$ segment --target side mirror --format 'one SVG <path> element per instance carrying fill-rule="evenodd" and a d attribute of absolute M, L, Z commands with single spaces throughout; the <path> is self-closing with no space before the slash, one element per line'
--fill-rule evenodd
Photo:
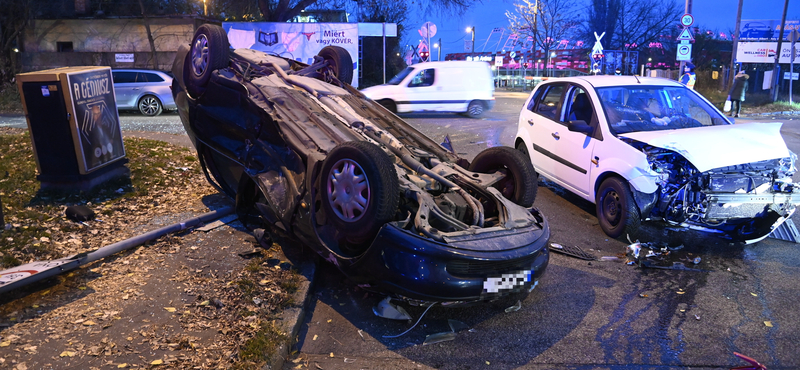
<path fill-rule="evenodd" d="M 593 128 L 586 123 L 585 121 L 581 120 L 574 120 L 576 121 L 572 121 L 568 122 L 568 130 L 574 132 L 579 132 L 587 134 L 591 134 L 593 132 Z"/>

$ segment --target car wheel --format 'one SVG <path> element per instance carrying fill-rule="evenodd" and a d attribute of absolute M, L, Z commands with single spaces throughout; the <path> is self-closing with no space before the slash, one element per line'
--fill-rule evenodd
<path fill-rule="evenodd" d="M 143 115 L 150 116 L 156 116 L 162 113 L 163 107 L 160 102 L 158 98 L 152 95 L 144 95 L 139 101 L 137 105 L 139 110 Z"/>
<path fill-rule="evenodd" d="M 484 112 L 484 105 L 482 102 L 478 101 L 471 101 L 468 106 L 466 113 L 467 116 L 474 118 L 481 116 Z"/>
<path fill-rule="evenodd" d="M 379 104 L 391 112 L 395 114 L 397 113 L 397 108 L 396 104 L 393 100 L 387 99 L 383 99 L 378 101 Z"/>
<path fill-rule="evenodd" d="M 322 205 L 328 219 L 336 229 L 343 233 L 349 243 L 362 246 L 361 253 L 383 225 L 393 219 L 399 203 L 399 186 L 393 162 L 381 148 L 368 142 L 355 141 L 340 144 L 331 151 L 323 164 L 320 191 L 322 199 Z"/>
<path fill-rule="evenodd" d="M 493 173 L 497 171 L 505 171 L 505 177 L 492 186 L 498 189 L 504 197 L 523 207 L 529 207 L 533 205 L 538 191 L 538 176 L 533 167 L 529 158 L 520 151 L 509 147 L 502 146 L 489 148 L 479 153 L 470 164 L 469 171 L 483 173 Z"/>
<path fill-rule="evenodd" d="M 328 70 L 340 81 L 348 84 L 352 84 L 353 74 L 353 64 L 352 59 L 348 51 L 342 47 L 329 45 L 324 48 L 317 54 L 329 63 Z"/>
<path fill-rule="evenodd" d="M 624 235 L 635 235 L 640 225 L 640 214 L 628 185 L 625 181 L 617 177 L 609 177 L 602 182 L 596 194 L 596 211 L 599 222 L 602 229 L 609 237 L 618 238 Z"/>
<path fill-rule="evenodd" d="M 228 61 L 229 43 L 225 31 L 219 26 L 208 24 L 203 24 L 197 30 L 192 40 L 190 52 L 185 63 L 189 63 L 184 68 L 185 80 L 189 94 L 195 97 L 199 96 L 204 91 L 213 71 L 219 69 L 227 67 Z"/>
<path fill-rule="evenodd" d="M 243 168 L 239 164 L 218 152 L 205 145 L 198 143 L 198 154 L 203 169 L 210 182 L 213 186 L 233 199 L 236 199 L 237 191 L 239 188 L 239 183 L 244 172 Z"/>

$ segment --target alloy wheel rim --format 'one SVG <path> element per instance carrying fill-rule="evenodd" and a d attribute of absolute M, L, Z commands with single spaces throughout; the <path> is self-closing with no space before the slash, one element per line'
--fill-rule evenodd
<path fill-rule="evenodd" d="M 208 65 L 209 53 L 208 40 L 205 34 L 201 34 L 195 41 L 192 47 L 192 67 L 193 73 L 197 76 L 202 75 L 205 71 Z"/>
<path fill-rule="evenodd" d="M 369 182 L 362 167 L 357 163 L 350 159 L 341 159 L 334 164 L 327 177 L 327 187 L 328 202 L 336 216 L 343 220 L 350 222 L 357 221 L 363 217 L 370 202 L 370 189 Z"/>
<path fill-rule="evenodd" d="M 140 110 L 146 115 L 154 115 L 158 110 L 158 103 L 155 98 L 151 97 L 145 97 L 140 103 Z"/>

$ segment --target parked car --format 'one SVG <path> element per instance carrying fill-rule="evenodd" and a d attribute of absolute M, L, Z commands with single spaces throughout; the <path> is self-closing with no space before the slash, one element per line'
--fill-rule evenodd
<path fill-rule="evenodd" d="M 664 79 L 629 76 L 587 76 L 545 81 L 533 90 L 521 111 L 515 146 L 529 156 L 537 172 L 583 198 L 595 203 L 600 226 L 607 235 L 614 237 L 635 234 L 642 220 L 662 220 L 670 224 L 719 233 L 747 242 L 759 242 L 791 215 L 800 199 L 797 186 L 791 182 L 796 156 L 788 150 L 780 132 L 781 122 L 735 124 L 699 94 L 674 81 Z"/>
<path fill-rule="evenodd" d="M 176 106 L 171 91 L 173 78 L 165 72 L 141 69 L 113 69 L 112 73 L 117 106 L 117 110 L 137 110 L 141 113 L 148 116 L 155 116 L 160 114 L 165 110 L 176 110 Z"/>
<path fill-rule="evenodd" d="M 397 113 L 432 111 L 436 112 L 452 112 L 463 113 L 471 117 L 476 117 L 493 108 L 495 102 L 494 93 L 494 84 L 489 66 L 486 62 L 470 61 L 441 61 L 413 64 L 392 78 L 387 84 L 369 87 L 361 90 L 363 94 L 379 103 L 391 111 Z"/>
<path fill-rule="evenodd" d="M 524 294 L 533 288 L 549 262 L 549 227 L 543 215 L 532 206 L 537 190 L 532 165 L 522 154 L 510 147 L 492 147 L 477 155 L 471 164 L 426 136 L 348 84 L 353 75 L 351 57 L 345 49 L 331 45 L 321 49 L 312 66 L 249 49 L 230 50 L 225 31 L 218 26 L 202 25 L 196 32 L 191 45 L 179 48 L 173 67 L 173 92 L 180 116 L 210 183 L 235 200 L 240 220 L 253 229 L 265 224 L 273 234 L 282 234 L 308 246 L 362 287 L 415 303 L 436 302 L 464 304 Z"/>

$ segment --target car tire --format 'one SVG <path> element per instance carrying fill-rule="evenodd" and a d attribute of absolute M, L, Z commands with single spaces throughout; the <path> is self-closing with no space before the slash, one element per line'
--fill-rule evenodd
<path fill-rule="evenodd" d="M 602 229 L 609 237 L 618 238 L 624 235 L 632 236 L 636 234 L 641 222 L 639 209 L 635 203 L 632 193 L 626 181 L 618 177 L 609 177 L 601 183 L 596 194 L 596 211 L 598 220 Z"/>
<path fill-rule="evenodd" d="M 397 108 L 396 104 L 393 100 L 387 99 L 383 99 L 376 102 L 388 110 L 392 113 L 396 114 L 397 112 Z"/>
<path fill-rule="evenodd" d="M 138 101 L 137 106 L 140 113 L 147 116 L 157 116 L 161 114 L 163 110 L 163 107 L 160 101 L 156 96 L 152 95 L 145 95 Z"/>
<path fill-rule="evenodd" d="M 484 113 L 485 107 L 484 108 L 484 103 L 480 101 L 475 100 L 470 102 L 465 113 L 468 117 L 475 118 L 479 117 L 480 116 Z"/>
<path fill-rule="evenodd" d="M 499 170 L 506 170 L 506 177 L 493 185 L 508 199 L 517 204 L 524 207 L 532 207 L 538 191 L 538 175 L 535 171 L 528 157 L 520 151 L 509 147 L 501 146 L 486 149 L 478 154 L 470 164 L 469 171 L 483 173 L 493 173 Z"/>
<path fill-rule="evenodd" d="M 329 45 L 324 48 L 317 54 L 329 63 L 328 69 L 338 80 L 347 84 L 351 84 L 353 77 L 353 64 L 351 56 L 347 50 L 338 46 Z"/>
<path fill-rule="evenodd" d="M 200 96 L 204 91 L 214 70 L 227 67 L 229 62 L 229 51 L 230 45 L 223 27 L 209 24 L 203 24 L 197 29 L 192 40 L 190 51 L 185 62 L 189 64 L 184 66 L 184 78 L 188 92 L 191 96 L 196 97 Z"/>
<path fill-rule="evenodd" d="M 217 190 L 222 192 L 227 195 L 232 199 L 236 199 L 240 181 L 245 170 L 236 162 L 205 145 L 198 142 L 197 149 L 202 167 L 209 181 Z"/>
<path fill-rule="evenodd" d="M 344 142 L 331 150 L 323 163 L 319 188 L 322 200 L 322 206 L 330 223 L 343 234 L 350 247 L 350 251 L 355 253 L 362 252 L 369 244 L 383 225 L 393 219 L 398 208 L 399 198 L 399 185 L 393 161 L 381 148 L 371 143 L 360 141 Z"/>

